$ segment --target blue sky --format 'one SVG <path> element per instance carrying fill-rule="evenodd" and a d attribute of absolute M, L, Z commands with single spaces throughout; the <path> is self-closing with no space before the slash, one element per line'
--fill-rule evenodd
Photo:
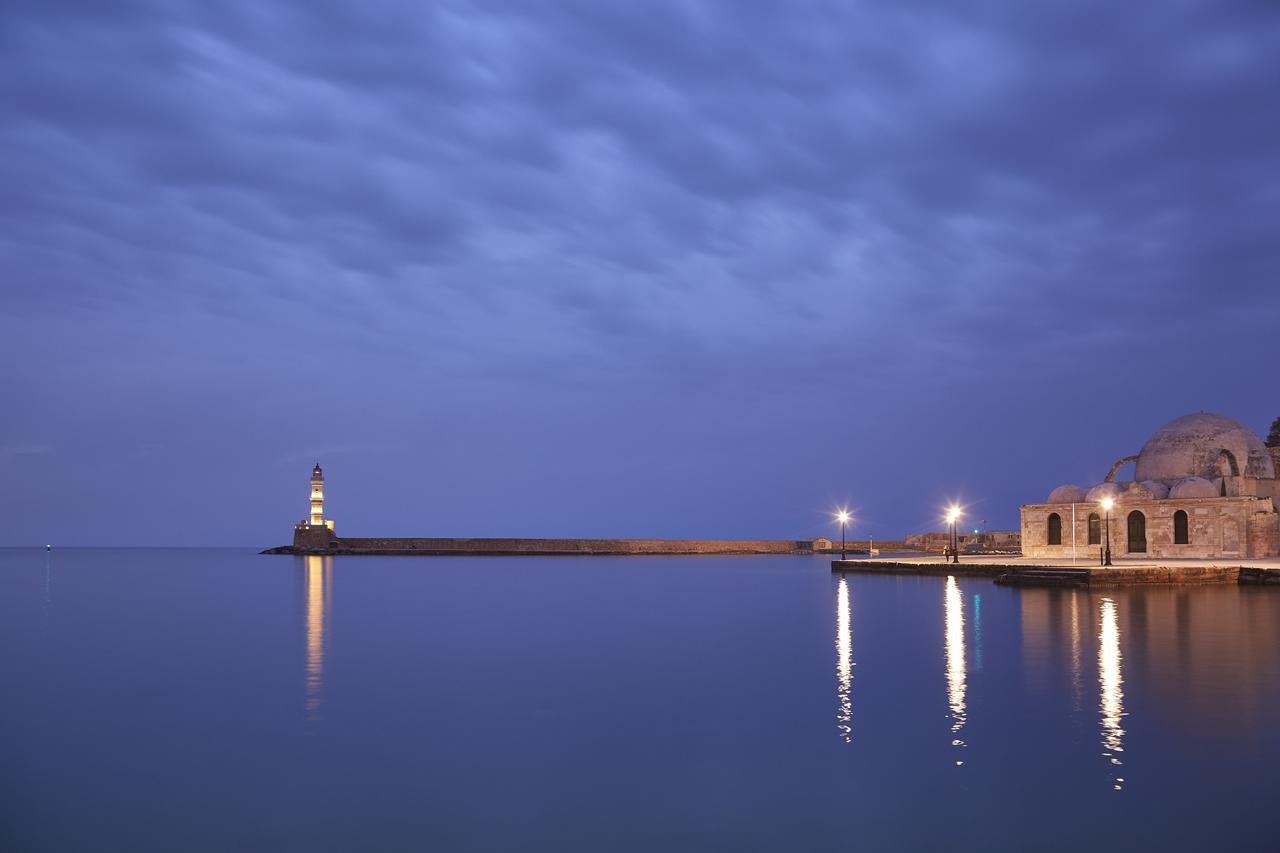
<path fill-rule="evenodd" d="M 1192 410 L 1221 411 L 1263 432 L 1280 410 L 1273 374 L 1280 217 L 1280 8 L 1269 2 L 1169 2 L 1153 8 L 1109 3 L 507 2 L 482 3 L 10 2 L 0 15 L 0 543 L 274 545 L 306 511 L 306 474 L 318 459 L 330 478 L 330 510 L 343 534 L 497 535 L 810 536 L 830 531 L 829 509 L 845 502 L 858 512 L 855 534 L 891 537 L 936 526 L 940 507 L 954 497 L 994 528 L 1015 526 L 1017 507 L 1063 482 L 1095 482 L 1164 422 Z"/>

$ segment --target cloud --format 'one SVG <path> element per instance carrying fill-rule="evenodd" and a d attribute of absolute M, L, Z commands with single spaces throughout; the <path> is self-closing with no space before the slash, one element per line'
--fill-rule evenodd
<path fill-rule="evenodd" d="M 408 445 L 426 420 L 446 430 L 499 397 L 535 407 L 587 390 L 615 409 L 636 393 L 667 402 L 647 415 L 657 420 L 693 398 L 796 400 L 847 374 L 834 418 L 854 418 L 863 399 L 902 409 L 921 399 L 967 401 L 994 385 L 1038 398 L 1040 386 L 1060 389 L 1058 405 L 1079 408 L 1092 394 L 1080 377 L 1086 363 L 1143 377 L 1143 396 L 1193 408 L 1218 395 L 1230 406 L 1259 406 L 1235 367 L 1280 319 L 1271 291 L 1280 268 L 1272 224 L 1280 219 L 1280 114 L 1273 105 L 1280 53 L 1280 11 L 1271 3 L 1167 3 L 1158 15 L 1093 1 L 1066 5 L 782 2 L 526 2 L 208 4 L 11 2 L 0 22 L 0 253 L 2 393 L 22 410 L 0 440 L 42 423 L 61 424 L 70 441 L 94 441 L 69 426 L 83 416 L 116 419 L 100 441 L 125 445 L 162 424 L 214 445 L 321 402 L 386 413 L 348 434 L 308 436 L 304 446 Z M 232 413 L 214 429 L 183 418 L 201 407 Z M 809 424 L 780 425 L 778 441 L 796 441 Z M 141 424 L 125 408 L 159 413 Z M 1100 393 L 1126 400 L 1120 383 Z"/>

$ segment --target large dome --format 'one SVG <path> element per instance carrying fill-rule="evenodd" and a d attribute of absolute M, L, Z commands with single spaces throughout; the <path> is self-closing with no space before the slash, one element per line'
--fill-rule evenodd
<path fill-rule="evenodd" d="M 1245 476 L 1271 478 L 1275 476 L 1274 466 L 1265 445 L 1255 433 L 1235 420 L 1219 415 L 1201 412 L 1176 419 L 1158 430 L 1144 445 L 1135 465 L 1135 481 L 1157 480 L 1169 485 L 1188 477 L 1212 479 L 1232 473 L 1229 456 L 1234 458 L 1238 472 Z"/>

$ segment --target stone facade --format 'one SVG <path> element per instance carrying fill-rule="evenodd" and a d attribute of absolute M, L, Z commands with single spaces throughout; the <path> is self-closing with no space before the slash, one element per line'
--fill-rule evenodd
<path fill-rule="evenodd" d="M 1113 557 L 1134 557 L 1198 559 L 1264 557 L 1280 555 L 1277 543 L 1280 532 L 1275 508 L 1270 498 L 1238 497 L 1174 500 L 1119 500 L 1111 512 L 1110 542 Z M 1074 512 L 1074 554 L 1079 557 L 1097 558 L 1106 543 L 1105 512 L 1094 503 L 1079 504 L 1035 504 L 1022 506 L 1022 553 L 1029 557 L 1071 557 L 1073 552 L 1073 508 Z M 1187 544 L 1175 544 L 1174 516 L 1179 511 L 1187 513 Z M 1145 539 L 1131 543 L 1129 517 L 1131 513 L 1141 513 Z M 1049 545 L 1050 515 L 1058 515 L 1061 531 L 1060 544 Z M 1096 514 L 1100 542 L 1089 544 L 1090 514 Z"/>

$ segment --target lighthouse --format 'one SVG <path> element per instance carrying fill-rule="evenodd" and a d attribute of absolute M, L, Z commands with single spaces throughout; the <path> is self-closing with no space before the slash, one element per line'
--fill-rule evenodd
<path fill-rule="evenodd" d="M 311 475 L 310 488 L 310 509 L 309 524 L 314 527 L 328 527 L 331 531 L 334 525 L 332 520 L 324 519 L 323 500 L 323 493 L 324 479 L 321 467 L 317 461 Z"/>
<path fill-rule="evenodd" d="M 334 520 L 324 518 L 324 478 L 321 466 L 318 461 L 312 470 L 310 479 L 309 514 L 294 525 L 294 540 L 292 548 L 293 553 L 327 551 L 335 547 Z"/>

